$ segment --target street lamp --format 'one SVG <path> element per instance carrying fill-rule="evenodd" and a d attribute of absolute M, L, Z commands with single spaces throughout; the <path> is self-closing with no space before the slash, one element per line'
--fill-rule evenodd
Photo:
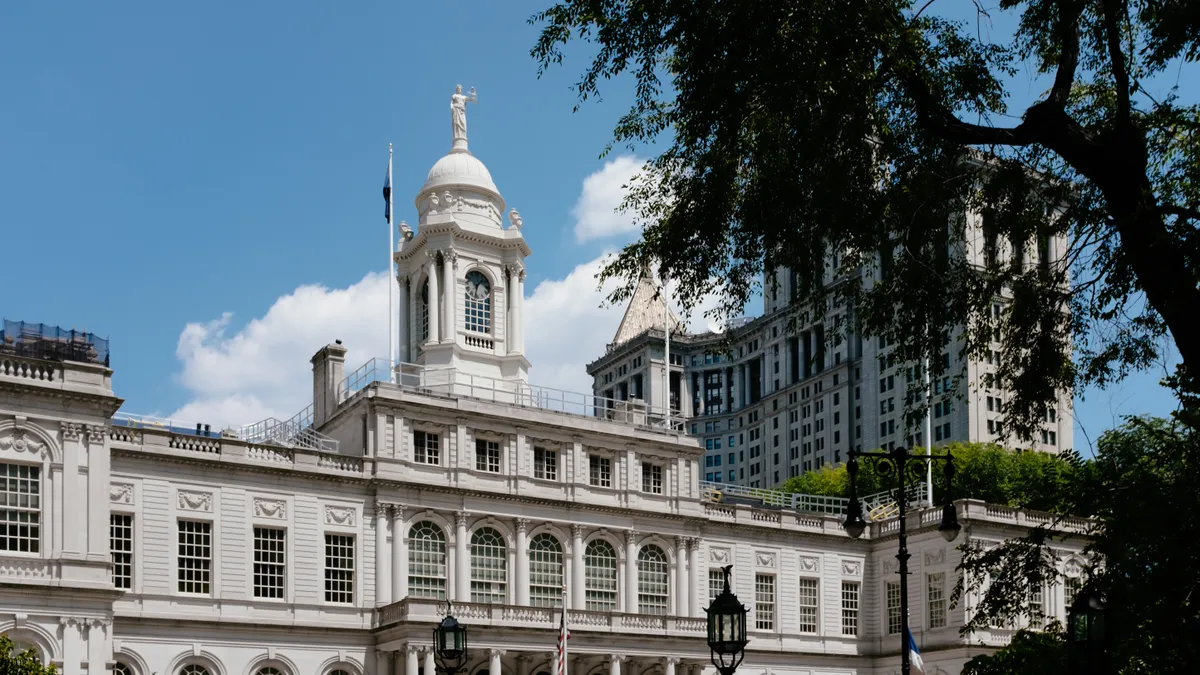
<path fill-rule="evenodd" d="M 905 447 L 898 447 L 893 450 L 866 452 L 850 450 L 847 464 L 850 486 L 850 492 L 844 527 L 849 537 L 858 538 L 863 534 L 866 524 L 857 494 L 856 481 L 858 470 L 858 457 L 878 458 L 873 469 L 881 476 L 895 472 L 898 478 L 897 497 L 899 524 L 899 549 L 896 557 L 899 562 L 901 613 L 901 675 L 910 675 L 911 670 L 909 644 L 908 601 L 908 561 L 910 557 L 907 547 L 906 518 L 906 492 L 909 467 L 916 463 L 924 467 L 928 461 L 943 460 L 947 489 L 949 489 L 954 473 L 952 456 L 910 455 Z M 954 505 L 948 495 L 938 530 L 947 542 L 955 541 L 961 529 Z"/>
<path fill-rule="evenodd" d="M 438 672 L 444 675 L 455 675 L 466 663 L 468 656 L 466 627 L 461 625 L 452 614 L 452 604 L 447 599 L 447 609 L 445 617 L 433 630 L 434 652 Z"/>
<path fill-rule="evenodd" d="M 1088 664 L 1089 668 L 1085 672 L 1101 672 L 1097 666 L 1102 666 L 1106 661 L 1105 620 L 1106 609 L 1102 598 L 1093 585 L 1089 584 L 1083 591 L 1078 594 L 1069 609 L 1067 619 L 1067 638 L 1075 662 Z"/>
<path fill-rule="evenodd" d="M 707 641 L 711 651 L 711 660 L 721 675 L 732 675 L 743 660 L 745 646 L 748 644 L 746 621 L 748 610 L 730 590 L 730 572 L 732 564 L 722 568 L 724 579 L 724 586 L 722 591 L 706 609 L 708 626 Z"/>

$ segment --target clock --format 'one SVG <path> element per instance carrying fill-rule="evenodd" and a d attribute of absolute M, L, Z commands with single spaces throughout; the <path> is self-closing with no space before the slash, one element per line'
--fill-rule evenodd
<path fill-rule="evenodd" d="M 479 301 L 483 301 L 490 298 L 490 284 L 487 278 L 481 272 L 470 272 L 466 278 L 466 292 L 469 299 Z"/>

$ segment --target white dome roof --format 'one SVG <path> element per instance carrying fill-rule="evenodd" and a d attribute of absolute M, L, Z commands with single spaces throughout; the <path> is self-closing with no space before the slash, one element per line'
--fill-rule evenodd
<path fill-rule="evenodd" d="M 430 170 L 418 196 L 418 200 L 430 191 L 443 186 L 454 186 L 473 187 L 499 196 L 499 192 L 493 181 L 487 168 L 482 162 L 466 151 L 454 151 L 438 160 Z"/>

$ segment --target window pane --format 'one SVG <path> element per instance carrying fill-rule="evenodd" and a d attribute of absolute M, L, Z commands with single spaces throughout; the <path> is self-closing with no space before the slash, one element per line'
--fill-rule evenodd
<path fill-rule="evenodd" d="M 638 555 L 637 567 L 638 571 L 638 611 L 643 614 L 666 615 L 668 606 L 668 595 L 669 577 L 667 557 L 661 549 L 654 545 L 649 545 L 642 548 Z"/>
<path fill-rule="evenodd" d="M 755 574 L 755 630 L 774 630 L 775 594 L 775 579 L 774 575 Z"/>
<path fill-rule="evenodd" d="M 35 466 L 12 464 L 0 464 L 0 551 L 36 553 L 40 551 L 40 468 Z"/>
<path fill-rule="evenodd" d="M 207 522 L 180 520 L 178 524 L 178 592 L 205 594 L 210 593 L 211 547 L 211 523 Z"/>
<path fill-rule="evenodd" d="M 354 600 L 354 581 L 355 565 L 354 536 L 326 533 L 325 538 L 325 598 L 327 602 L 352 604 Z"/>
<path fill-rule="evenodd" d="M 481 603 L 504 603 L 506 599 L 506 582 L 507 550 L 503 537 L 494 528 L 484 527 L 476 531 L 472 537 L 471 546 L 471 601 Z"/>
<path fill-rule="evenodd" d="M 941 572 L 927 575 L 927 596 L 930 628 L 940 628 L 946 626 L 946 605 L 944 585 L 945 574 Z"/>
<path fill-rule="evenodd" d="M 886 585 L 887 630 L 888 634 L 900 634 L 902 626 L 900 584 L 897 582 L 888 582 Z"/>
<path fill-rule="evenodd" d="M 858 628 L 859 596 L 860 586 L 858 582 L 842 582 L 842 635 L 858 635 Z"/>
<path fill-rule="evenodd" d="M 133 515 L 113 513 L 110 516 L 110 547 L 113 566 L 112 579 L 115 587 L 121 589 L 132 589 L 133 561 L 133 536 L 132 527 Z"/>
<path fill-rule="evenodd" d="M 818 627 L 817 623 L 818 611 L 818 579 L 802 578 L 799 582 L 799 615 L 798 630 L 803 633 L 816 633 Z"/>
<path fill-rule="evenodd" d="M 285 530 L 272 528 L 254 527 L 253 531 L 254 539 L 254 597 L 281 599 L 284 597 L 285 563 Z"/>
<path fill-rule="evenodd" d="M 424 521 L 411 526 L 408 543 L 409 553 L 409 595 L 413 597 L 445 599 L 446 563 L 446 548 L 444 532 L 434 522 Z"/>
<path fill-rule="evenodd" d="M 605 540 L 593 540 L 586 545 L 584 558 L 585 570 L 585 608 L 591 611 L 615 611 L 617 603 L 617 560 L 615 549 Z"/>
<path fill-rule="evenodd" d="M 530 605 L 541 607 L 562 607 L 564 578 L 563 567 L 563 552 L 558 540 L 547 532 L 533 538 L 529 545 L 530 568 Z"/>

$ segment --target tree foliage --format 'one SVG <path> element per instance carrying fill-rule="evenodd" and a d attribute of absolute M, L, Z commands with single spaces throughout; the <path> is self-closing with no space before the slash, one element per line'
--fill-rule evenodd
<path fill-rule="evenodd" d="M 1021 630 L 1015 633 L 1010 644 L 995 653 L 976 656 L 965 664 L 960 675 L 1062 675 L 1073 672 L 1068 656 L 1067 648 L 1061 625 L 1054 621 L 1045 631 Z"/>
<path fill-rule="evenodd" d="M 625 280 L 610 300 L 625 301 L 646 263 L 656 261 L 688 309 L 706 293 L 717 292 L 725 316 L 737 314 L 757 290 L 777 284 L 776 270 L 790 268 L 802 304 L 792 307 L 797 316 L 890 339 L 900 360 L 929 359 L 940 377 L 943 352 L 957 348 L 982 358 L 997 336 L 1005 356 L 990 384 L 1012 392 L 1005 428 L 1021 438 L 1031 435 L 1062 388 L 1112 380 L 1157 361 L 1168 333 L 1182 357 L 1177 383 L 1186 398 L 1196 389 L 1186 374 L 1200 368 L 1200 324 L 1192 316 L 1200 301 L 1196 263 L 1200 248 L 1200 107 L 1183 103 L 1174 90 L 1155 98 L 1145 83 L 1182 59 L 1196 59 L 1200 45 L 1200 8 L 1185 0 L 1001 0 L 995 10 L 1020 17 L 1012 42 L 990 43 L 975 26 L 937 14 L 944 3 L 890 0 L 563 0 L 530 19 L 542 29 L 532 54 L 544 70 L 562 61 L 565 43 L 590 40 L 598 50 L 576 86 L 581 102 L 598 96 L 602 81 L 628 73 L 637 80 L 635 103 L 615 127 L 615 144 L 669 141 L 633 184 L 627 206 L 643 223 L 642 237 L 608 262 L 600 276 Z M 1042 98 L 1024 110 L 1008 110 L 1006 82 L 1025 71 L 1053 79 Z M 1066 237 L 1066 250 L 1046 250 L 1057 237 Z"/>
<path fill-rule="evenodd" d="M 0 675 L 56 675 L 56 669 L 54 665 L 43 666 L 37 655 L 33 650 L 17 651 L 13 642 L 7 635 L 0 635 Z"/>

